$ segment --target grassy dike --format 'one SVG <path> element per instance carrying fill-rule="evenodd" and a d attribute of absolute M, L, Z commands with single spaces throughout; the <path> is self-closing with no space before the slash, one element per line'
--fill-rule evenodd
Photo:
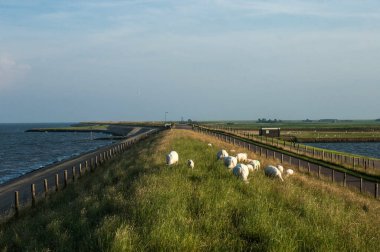
<path fill-rule="evenodd" d="M 243 183 L 237 179 L 219 162 L 215 160 L 216 151 L 221 148 L 240 150 L 236 147 L 213 138 L 185 130 L 172 130 L 153 137 L 134 146 L 120 157 L 106 164 L 90 175 L 84 177 L 61 192 L 50 196 L 47 201 L 41 201 L 35 209 L 25 209 L 17 220 L 11 220 L 0 226 L 0 250 L 5 251 L 23 250 L 94 251 L 136 251 L 146 250 L 201 251 L 205 250 L 222 251 L 252 250 L 257 251 L 380 251 L 380 245 L 380 202 L 330 183 L 320 181 L 306 175 L 298 174 L 282 183 L 266 178 L 261 171 L 250 175 L 250 184 Z M 174 167 L 166 167 L 164 155 L 171 150 L 176 150 L 180 157 L 180 164 Z M 189 157 L 195 161 L 195 167 L 192 171 L 186 167 L 186 161 Z M 208 142 L 213 143 L 213 147 L 207 147 Z M 255 157 L 254 153 L 249 153 L 249 157 Z M 262 159 L 264 165 L 270 162 Z"/>

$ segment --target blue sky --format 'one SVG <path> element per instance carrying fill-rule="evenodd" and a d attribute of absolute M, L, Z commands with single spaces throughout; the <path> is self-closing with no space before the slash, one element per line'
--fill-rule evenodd
<path fill-rule="evenodd" d="M 163 120 L 166 110 L 170 120 L 178 120 L 182 117 L 198 120 L 276 118 L 285 119 L 326 118 L 355 119 L 380 118 L 380 1 L 278 1 L 218 0 L 160 1 L 156 0 L 100 1 L 8 1 L 0 0 L 0 122 L 37 122 L 111 120 Z"/>

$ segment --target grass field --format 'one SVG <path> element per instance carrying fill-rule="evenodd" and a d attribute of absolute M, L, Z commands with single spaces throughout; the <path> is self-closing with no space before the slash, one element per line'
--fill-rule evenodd
<path fill-rule="evenodd" d="M 0 226 L 0 249 L 6 251 L 23 250 L 110 251 L 162 251 L 166 250 L 181 251 L 295 251 L 380 251 L 380 223 L 380 202 L 335 185 L 317 180 L 305 175 L 297 174 L 283 183 L 266 178 L 262 171 L 252 174 L 248 185 L 237 179 L 214 157 L 218 149 L 224 148 L 231 152 L 231 148 L 240 149 L 210 137 L 184 130 L 172 130 L 138 144 L 121 157 L 106 164 L 92 174 L 69 186 L 65 191 L 52 195 L 47 201 L 40 202 L 36 209 L 25 209 L 19 219 L 10 221 Z M 165 166 L 165 154 L 174 149 L 180 154 L 180 164 L 173 167 Z M 185 164 L 189 157 L 195 161 L 195 170 L 188 169 Z M 213 143 L 213 147 L 206 146 L 209 142 Z M 265 160 L 261 160 L 264 165 L 269 163 Z"/>

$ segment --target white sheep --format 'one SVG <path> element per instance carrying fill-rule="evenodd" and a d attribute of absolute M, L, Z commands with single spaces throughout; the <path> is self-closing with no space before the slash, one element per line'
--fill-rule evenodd
<path fill-rule="evenodd" d="M 238 153 L 236 156 L 236 157 L 239 163 L 240 162 L 245 162 L 248 158 L 248 157 L 247 153 Z"/>
<path fill-rule="evenodd" d="M 167 165 L 171 165 L 176 164 L 178 163 L 179 159 L 178 153 L 176 151 L 172 151 L 167 155 L 166 156 L 166 161 Z"/>
<path fill-rule="evenodd" d="M 294 171 L 291 169 L 287 169 L 285 173 L 285 175 L 286 177 L 294 174 Z"/>
<path fill-rule="evenodd" d="M 192 170 L 194 167 L 194 161 L 192 160 L 189 160 L 188 159 L 187 164 Z"/>
<path fill-rule="evenodd" d="M 248 159 L 248 164 L 252 165 L 255 170 L 259 170 L 261 165 L 259 160 L 256 160 Z"/>
<path fill-rule="evenodd" d="M 277 165 L 277 169 L 282 173 L 284 172 L 284 169 L 282 165 Z"/>
<path fill-rule="evenodd" d="M 237 164 L 238 163 L 236 157 L 230 156 L 224 158 L 224 163 L 226 167 L 230 169 L 234 168 Z"/>
<path fill-rule="evenodd" d="M 254 172 L 256 170 L 254 166 L 250 164 L 245 165 L 248 167 L 249 172 Z"/>
<path fill-rule="evenodd" d="M 221 150 L 217 153 L 217 160 L 219 160 L 229 156 L 226 150 L 223 149 Z"/>
<path fill-rule="evenodd" d="M 280 171 L 277 167 L 270 165 L 268 165 L 264 170 L 266 176 L 271 177 L 275 177 L 273 178 L 277 177 L 282 181 L 284 181 L 282 177 L 282 175 Z"/>
<path fill-rule="evenodd" d="M 233 169 L 233 174 L 241 179 L 246 183 L 248 183 L 249 168 L 244 164 L 237 164 Z"/>
<path fill-rule="evenodd" d="M 212 144 L 210 143 L 207 144 L 209 145 L 207 146 L 212 147 Z"/>

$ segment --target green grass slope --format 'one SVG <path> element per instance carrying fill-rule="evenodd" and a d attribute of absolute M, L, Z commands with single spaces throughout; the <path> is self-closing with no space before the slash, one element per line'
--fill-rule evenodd
<path fill-rule="evenodd" d="M 233 148 L 239 149 L 210 137 L 184 130 L 172 130 L 138 144 L 117 159 L 108 163 L 91 174 L 70 185 L 65 191 L 53 195 L 46 201 L 40 202 L 36 209 L 25 209 L 19 219 L 9 221 L 0 226 L 0 248 L 4 251 L 24 250 L 93 251 L 143 251 L 205 251 L 292 251 L 296 250 L 311 251 L 380 251 L 379 208 L 379 202 L 343 188 L 299 174 L 287 179 L 285 183 L 266 178 L 261 171 L 251 174 L 248 185 L 237 179 L 223 165 L 221 161 L 216 161 L 216 151 L 223 147 L 229 151 Z M 165 155 L 171 150 L 176 150 L 180 157 L 180 164 L 171 167 L 165 166 Z M 186 160 L 192 158 L 195 162 L 195 167 L 192 171 L 186 167 Z M 213 143 L 213 147 L 207 147 L 208 142 Z M 264 165 L 271 161 L 261 160 Z M 255 157 L 251 152 L 249 157 Z"/>

